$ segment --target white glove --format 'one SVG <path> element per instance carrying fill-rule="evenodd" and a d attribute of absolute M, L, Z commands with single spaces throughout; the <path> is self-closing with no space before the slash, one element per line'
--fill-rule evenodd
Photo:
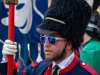
<path fill-rule="evenodd" d="M 11 40 L 6 40 L 3 46 L 2 54 L 3 54 L 2 62 L 7 62 L 8 60 L 7 56 L 10 55 L 15 55 L 15 54 L 17 51 L 17 43 L 15 42 L 9 41 Z"/>

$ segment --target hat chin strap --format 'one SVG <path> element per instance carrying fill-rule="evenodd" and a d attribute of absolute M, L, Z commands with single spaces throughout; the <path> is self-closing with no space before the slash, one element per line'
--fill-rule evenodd
<path fill-rule="evenodd" d="M 59 59 L 59 61 L 64 59 L 64 54 L 66 53 L 66 49 L 67 43 L 66 44 L 62 51 L 60 55 L 58 56 L 57 57 L 54 61 L 58 61 Z"/>
<path fill-rule="evenodd" d="M 66 51 L 67 44 L 67 42 L 65 46 L 66 47 L 64 47 L 60 56 L 62 58 L 63 58 L 65 53 L 66 53 L 67 49 Z"/>

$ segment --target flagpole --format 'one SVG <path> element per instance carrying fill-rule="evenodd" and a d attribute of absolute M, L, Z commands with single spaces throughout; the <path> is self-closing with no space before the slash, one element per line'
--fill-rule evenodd
<path fill-rule="evenodd" d="M 4 3 L 9 5 L 9 9 L 8 22 L 8 39 L 12 41 L 14 41 L 14 11 L 15 13 L 14 9 L 14 5 L 18 3 L 18 1 L 16 0 L 3 0 Z M 8 55 L 8 62 L 7 71 L 7 75 L 13 75 L 14 67 L 14 60 L 12 55 Z"/>

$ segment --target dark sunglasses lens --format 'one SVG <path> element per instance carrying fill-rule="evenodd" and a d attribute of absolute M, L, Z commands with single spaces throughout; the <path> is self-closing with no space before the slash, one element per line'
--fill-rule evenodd
<path fill-rule="evenodd" d="M 56 43 L 56 39 L 53 37 L 48 37 L 48 39 L 49 43 L 54 44 Z"/>
<path fill-rule="evenodd" d="M 40 40 L 42 44 L 44 44 L 46 40 L 46 38 L 45 37 L 41 37 Z"/>

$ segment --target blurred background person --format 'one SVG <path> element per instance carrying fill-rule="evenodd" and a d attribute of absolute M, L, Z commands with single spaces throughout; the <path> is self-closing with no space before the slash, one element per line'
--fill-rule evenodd
<path fill-rule="evenodd" d="M 98 73 L 98 75 L 100 75 L 100 56 L 99 58 L 100 54 L 100 31 L 99 27 L 100 17 L 99 13 L 96 11 L 92 13 L 90 21 L 86 29 L 86 31 L 83 38 L 84 38 L 84 40 L 82 44 L 83 44 L 83 46 L 82 50 L 80 54 L 80 59 L 85 62 L 87 63 L 95 69 Z"/>

